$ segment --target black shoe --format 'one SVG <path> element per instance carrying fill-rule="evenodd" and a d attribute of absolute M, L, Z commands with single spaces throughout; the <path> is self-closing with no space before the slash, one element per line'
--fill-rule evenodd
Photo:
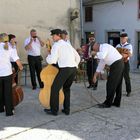
<path fill-rule="evenodd" d="M 90 85 L 86 88 L 92 88 L 94 86 Z"/>
<path fill-rule="evenodd" d="M 4 109 L 2 109 L 1 111 L 0 109 L 0 113 L 3 113 L 4 111 Z"/>
<path fill-rule="evenodd" d="M 6 113 L 6 116 L 10 116 L 14 115 L 14 111 L 13 109 L 11 113 Z"/>
<path fill-rule="evenodd" d="M 59 114 L 57 112 L 53 112 L 49 109 L 44 109 L 44 112 L 51 115 L 57 116 Z"/>
<path fill-rule="evenodd" d="M 33 85 L 32 90 L 36 90 L 36 86 L 34 86 Z"/>
<path fill-rule="evenodd" d="M 40 85 L 40 88 L 44 88 L 44 84 L 42 82 Z"/>
<path fill-rule="evenodd" d="M 111 105 L 119 108 L 120 106 L 120 104 L 116 104 L 114 103 Z"/>
<path fill-rule="evenodd" d="M 102 104 L 98 104 L 98 107 L 101 108 L 110 108 L 112 106 L 108 105 L 107 105 L 103 103 Z"/>
<path fill-rule="evenodd" d="M 126 96 L 129 97 L 130 97 L 130 92 L 127 92 Z"/>
<path fill-rule="evenodd" d="M 62 113 L 66 114 L 64 115 L 69 115 L 71 113 L 68 111 L 64 111 L 66 110 L 62 109 Z"/>

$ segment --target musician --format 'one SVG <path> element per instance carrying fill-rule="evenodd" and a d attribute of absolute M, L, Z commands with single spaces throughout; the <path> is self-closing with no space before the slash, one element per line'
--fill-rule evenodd
<path fill-rule="evenodd" d="M 13 49 L 14 53 L 16 53 L 17 57 L 18 56 L 17 51 L 17 46 L 16 48 L 17 41 L 16 40 L 16 36 L 12 34 L 10 34 L 8 35 L 9 39 L 9 49 Z M 18 66 L 16 62 L 12 59 L 11 60 L 12 67 L 15 69 L 15 72 L 19 71 L 18 70 Z M 15 79 L 16 84 L 18 84 L 18 74 L 16 74 Z"/>
<path fill-rule="evenodd" d="M 43 82 L 41 82 L 40 75 L 41 69 L 42 71 L 42 67 L 41 60 L 42 62 L 41 53 L 41 47 L 45 46 L 44 45 L 44 42 L 40 39 L 41 38 L 37 36 L 37 31 L 34 29 L 33 28 L 30 32 L 30 37 L 26 39 L 24 43 L 25 49 L 27 52 L 28 56 L 28 60 L 30 72 L 31 78 L 32 89 L 35 90 L 37 87 L 36 79 L 36 75 L 37 73 L 37 77 L 39 84 L 40 88 L 43 88 Z"/>
<path fill-rule="evenodd" d="M 59 71 L 56 77 L 55 78 L 51 88 L 50 103 L 50 109 L 45 109 L 44 111 L 49 114 L 56 115 L 58 115 L 59 105 L 59 91 L 62 87 L 63 88 L 64 96 L 64 102 L 63 107 L 65 108 L 61 111 L 67 115 L 69 115 L 70 111 L 70 88 L 75 77 L 79 62 L 80 62 L 80 57 L 74 48 L 68 43 L 62 39 L 62 30 L 60 29 L 53 29 L 55 30 L 51 30 L 52 40 L 53 38 L 54 43 L 51 50 L 50 54 L 47 56 L 46 60 L 48 64 L 58 64 L 59 70 Z"/>
<path fill-rule="evenodd" d="M 96 71 L 96 70 L 98 63 L 97 58 L 92 56 L 91 53 L 93 49 L 93 45 L 95 41 L 95 38 L 93 34 L 90 34 L 89 37 L 89 42 L 86 46 L 86 50 L 85 53 L 86 53 L 85 57 L 86 55 L 85 59 L 87 62 L 87 66 L 86 64 L 87 68 L 86 66 L 88 79 L 89 86 L 86 88 L 93 88 L 93 90 L 96 90 L 98 85 L 98 79 L 95 84 L 94 82 L 93 84 L 93 76 Z"/>
<path fill-rule="evenodd" d="M 132 55 L 133 51 L 132 46 L 131 44 L 126 41 L 128 41 L 128 37 L 127 33 L 124 33 L 120 34 L 120 44 L 117 45 L 116 48 L 124 48 L 129 49 L 127 50 L 131 53 L 127 54 L 122 53 L 124 54 L 122 54 L 125 61 L 124 62 L 124 69 L 123 76 L 125 81 L 126 87 L 126 92 L 127 92 L 126 96 L 129 97 L 131 93 L 131 83 L 129 74 L 130 68 L 129 60 Z"/>
<path fill-rule="evenodd" d="M 0 41 L 1 39 L 0 46 L 0 113 L 4 112 L 4 111 L 6 112 L 6 116 L 12 116 L 14 114 L 14 110 L 12 96 L 12 66 L 10 61 L 11 59 L 15 61 L 17 64 L 20 70 L 24 69 L 20 61 L 18 55 L 17 57 L 17 53 L 14 52 L 13 49 L 9 49 L 8 39 L 8 35 L 4 33 L 5 34 L 0 34 Z"/>
<path fill-rule="evenodd" d="M 66 30 L 62 30 L 62 34 L 61 35 L 63 40 L 70 44 L 71 44 L 68 38 L 68 32 Z"/>
<path fill-rule="evenodd" d="M 122 88 L 122 79 L 123 73 L 124 63 L 122 59 L 122 55 L 112 46 L 108 44 L 104 43 L 104 44 L 95 43 L 93 46 L 93 48 L 92 55 L 94 56 L 96 55 L 98 59 L 100 59 L 99 63 L 93 78 L 93 81 L 96 82 L 97 78 L 102 70 L 103 70 L 106 64 L 111 67 L 110 68 L 109 74 L 107 79 L 106 90 L 107 94 L 106 99 L 102 104 L 98 104 L 98 107 L 101 108 L 108 108 L 112 106 L 113 105 L 117 107 L 120 107 L 121 102 Z"/>

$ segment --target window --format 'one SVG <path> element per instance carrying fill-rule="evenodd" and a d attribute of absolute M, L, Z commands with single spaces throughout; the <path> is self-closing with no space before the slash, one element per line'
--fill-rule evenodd
<path fill-rule="evenodd" d="M 138 0 L 138 19 L 140 19 L 140 0 Z"/>
<path fill-rule="evenodd" d="M 92 20 L 92 7 L 85 7 L 85 22 L 91 22 Z"/>

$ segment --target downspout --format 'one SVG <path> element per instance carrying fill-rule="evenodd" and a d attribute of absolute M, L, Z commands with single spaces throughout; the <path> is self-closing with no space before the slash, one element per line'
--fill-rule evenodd
<path fill-rule="evenodd" d="M 80 0 L 80 19 L 81 33 L 81 45 L 82 45 L 84 38 L 83 24 L 83 0 Z"/>

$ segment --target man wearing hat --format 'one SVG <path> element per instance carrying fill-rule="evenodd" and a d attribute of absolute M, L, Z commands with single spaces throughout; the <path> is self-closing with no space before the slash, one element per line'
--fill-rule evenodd
<path fill-rule="evenodd" d="M 123 76 L 125 80 L 126 88 L 126 92 L 127 92 L 126 96 L 129 97 L 131 93 L 131 83 L 129 74 L 130 68 L 129 60 L 132 55 L 133 51 L 132 46 L 131 44 L 126 41 L 128 41 L 128 37 L 127 33 L 124 32 L 120 34 L 120 44 L 117 45 L 116 48 L 124 48 L 128 50 L 129 52 L 129 54 L 124 54 L 126 53 L 123 54 L 122 52 L 122 55 L 125 61 L 124 62 L 124 69 Z"/>
<path fill-rule="evenodd" d="M 55 30 L 51 30 L 51 35 L 54 42 L 50 53 L 47 57 L 46 60 L 48 64 L 53 64 L 58 65 L 59 71 L 54 80 L 51 88 L 50 103 L 50 109 L 45 109 L 44 111 L 49 114 L 55 115 L 55 117 L 58 113 L 59 107 L 59 91 L 62 87 L 63 88 L 64 96 L 64 102 L 63 106 L 64 108 L 62 111 L 64 114 L 69 115 L 70 111 L 70 88 L 74 79 L 76 75 L 76 68 L 77 68 L 80 61 L 80 57 L 75 49 L 68 43 L 62 39 L 62 33 L 61 29 L 53 29 Z"/>
<path fill-rule="evenodd" d="M 12 34 L 7 35 L 9 36 L 9 49 L 12 49 L 15 54 L 19 57 L 17 53 L 17 49 L 16 42 L 17 44 L 16 40 L 16 36 Z M 11 61 L 12 66 L 15 70 L 16 73 L 18 70 L 18 66 L 14 60 L 12 58 Z M 15 77 L 15 81 L 17 85 L 18 83 L 18 72 Z"/>
<path fill-rule="evenodd" d="M 85 47 L 85 52 L 84 56 L 87 63 L 86 68 L 87 72 L 88 82 L 89 84 L 87 88 L 93 88 L 93 90 L 96 90 L 97 89 L 98 81 L 97 79 L 96 83 L 93 83 L 93 76 L 96 71 L 96 70 L 98 63 L 97 58 L 92 56 L 91 53 L 93 49 L 93 46 L 95 42 L 95 37 L 93 33 L 91 32 L 88 37 L 88 41 L 89 41 L 87 45 Z"/>

